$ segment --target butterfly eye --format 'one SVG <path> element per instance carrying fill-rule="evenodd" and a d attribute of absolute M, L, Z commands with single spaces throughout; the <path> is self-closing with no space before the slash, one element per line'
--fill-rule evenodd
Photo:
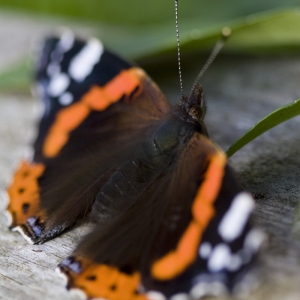
<path fill-rule="evenodd" d="M 193 91 L 186 101 L 187 111 L 190 116 L 195 120 L 199 122 L 203 121 L 205 115 L 206 109 L 206 107 L 203 95 L 203 91 L 201 85 L 197 84 L 194 89 Z"/>
<path fill-rule="evenodd" d="M 193 106 L 189 111 L 189 113 L 192 117 L 198 121 L 202 121 L 204 117 L 205 113 L 205 112 L 201 106 L 199 105 L 195 106 Z"/>

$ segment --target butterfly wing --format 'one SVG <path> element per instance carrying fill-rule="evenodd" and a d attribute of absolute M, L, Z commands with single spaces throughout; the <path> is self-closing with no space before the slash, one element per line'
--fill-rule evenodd
<path fill-rule="evenodd" d="M 241 275 L 255 256 L 262 239 L 261 233 L 251 227 L 249 220 L 254 204 L 252 198 L 241 189 L 235 180 L 230 169 L 227 165 L 225 155 L 214 144 L 201 134 L 195 132 L 190 140 L 171 150 L 172 163 L 158 174 L 154 181 L 150 183 L 133 206 L 124 213 L 114 222 L 106 226 L 97 226 L 92 233 L 85 237 L 73 255 L 60 263 L 59 270 L 68 278 L 68 287 L 82 289 L 89 298 L 122 299 L 131 300 L 176 298 L 176 294 L 180 294 L 182 299 L 196 299 L 204 295 L 216 293 L 223 289 L 232 290 Z"/>
<path fill-rule="evenodd" d="M 44 104 L 44 114 L 40 122 L 38 135 L 34 145 L 34 155 L 32 161 L 23 161 L 8 190 L 10 200 L 7 210 L 11 218 L 10 223 L 11 229 L 20 231 L 28 241 L 36 243 L 42 242 L 55 236 L 78 220 L 89 213 L 96 194 L 116 168 L 134 152 L 138 141 L 145 139 L 160 118 L 170 110 L 169 104 L 149 77 L 140 69 L 133 66 L 104 48 L 100 41 L 92 39 L 87 42 L 75 40 L 71 33 L 67 32 L 60 38 L 48 38 L 42 49 L 38 63 L 36 75 L 40 96 Z"/>

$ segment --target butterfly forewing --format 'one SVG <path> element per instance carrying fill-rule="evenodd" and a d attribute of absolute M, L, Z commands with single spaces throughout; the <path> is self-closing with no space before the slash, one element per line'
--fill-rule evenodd
<path fill-rule="evenodd" d="M 138 143 L 149 135 L 160 118 L 170 110 L 170 106 L 158 89 L 141 69 L 136 68 L 103 48 L 100 41 L 85 42 L 69 39 L 67 46 L 63 36 L 59 39 L 53 38 L 46 40 L 38 66 L 37 75 L 38 84 L 42 86 L 42 99 L 45 104 L 45 111 L 39 126 L 39 133 L 34 146 L 34 161 L 24 163 L 9 189 L 10 201 L 8 211 L 12 216 L 11 227 L 24 233 L 27 239 L 36 243 L 44 241 L 55 236 L 78 220 L 89 213 L 96 194 L 119 166 L 135 153 L 139 151 Z M 71 94 L 72 101 L 68 103 L 62 102 L 60 98 L 66 93 Z M 76 73 L 81 63 L 85 72 L 85 78 Z M 86 67 L 87 62 L 91 68 Z M 88 57 L 93 54 L 93 59 Z"/>

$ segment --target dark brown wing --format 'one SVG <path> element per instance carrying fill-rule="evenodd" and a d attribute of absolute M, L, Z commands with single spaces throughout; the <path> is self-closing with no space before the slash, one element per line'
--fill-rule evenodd
<path fill-rule="evenodd" d="M 38 67 L 37 80 L 43 91 L 42 99 L 45 103 L 45 111 L 39 127 L 39 133 L 35 143 L 33 160 L 23 162 L 8 189 L 10 200 L 7 210 L 11 216 L 11 228 L 20 231 L 30 241 L 37 243 L 50 239 L 90 212 L 95 196 L 112 172 L 137 150 L 137 144 L 148 136 L 161 118 L 170 111 L 170 106 L 157 87 L 141 69 L 135 67 L 103 48 L 101 42 L 93 40 L 86 42 L 75 40 L 68 46 L 62 37 L 61 39 L 51 38 L 46 41 Z M 86 63 L 90 68 L 87 73 Z M 95 56 L 91 61 L 90 55 Z M 83 77 L 80 72 L 85 72 Z"/>
<path fill-rule="evenodd" d="M 73 255 L 60 264 L 60 271 L 67 276 L 69 287 L 82 289 L 90 298 L 123 299 L 137 300 L 144 299 L 152 299 L 151 295 L 159 294 L 162 298 L 184 293 L 186 297 L 196 299 L 206 294 L 214 294 L 223 289 L 232 290 L 241 275 L 255 255 L 261 242 L 262 234 L 249 225 L 249 218 L 254 205 L 252 198 L 239 187 L 226 163 L 225 155 L 209 139 L 195 132 L 190 141 L 182 144 L 172 150 L 173 156 L 172 161 L 168 168 L 161 171 L 140 196 L 136 203 L 114 222 L 104 227 L 99 225 L 83 240 Z"/>

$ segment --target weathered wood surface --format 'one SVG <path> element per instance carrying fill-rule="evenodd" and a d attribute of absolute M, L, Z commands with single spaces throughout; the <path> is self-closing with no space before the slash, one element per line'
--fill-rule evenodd
<path fill-rule="evenodd" d="M 245 189 L 258 196 L 255 217 L 256 224 L 264 229 L 269 238 L 263 250 L 257 271 L 261 285 L 245 299 L 258 299 L 291 300 L 300 298 L 300 220 L 299 216 L 300 190 L 299 182 L 300 174 L 300 116 L 263 135 L 229 159 Z M 252 58 L 220 57 L 202 79 L 208 103 L 207 123 L 211 137 L 225 149 L 238 137 L 264 116 L 276 108 L 300 98 L 300 58 Z M 84 299 L 80 296 L 66 291 L 63 282 L 54 271 L 57 264 L 71 252 L 76 243 L 87 230 L 88 226 L 79 227 L 43 245 L 29 245 L 19 234 L 10 232 L 6 226 L 6 217 L 2 212 L 5 207 L 5 200 L 0 198 L 0 299 L 10 300 L 41 299 Z M 37 116 L 33 109 L 36 103 L 29 95 L 0 95 L 0 187 L 3 192 L 7 183 L 26 146 L 34 134 L 34 126 Z M 38 26 L 31 20 L 12 17 L 2 19 L 0 14 L 0 68 L 24 54 L 31 38 L 49 28 L 48 24 L 42 23 Z M 170 91 L 170 86 L 178 87 L 176 72 L 168 78 L 160 79 L 159 83 L 170 98 L 175 102 L 178 96 L 178 88 Z M 200 68 L 195 61 L 195 67 L 188 76 Z M 14 49 L 20 54 L 13 56 Z M 185 77 L 186 82 L 192 77 Z M 6 46 L 10 41 L 12 46 Z M 298 221 L 296 212 L 298 209 Z"/>

